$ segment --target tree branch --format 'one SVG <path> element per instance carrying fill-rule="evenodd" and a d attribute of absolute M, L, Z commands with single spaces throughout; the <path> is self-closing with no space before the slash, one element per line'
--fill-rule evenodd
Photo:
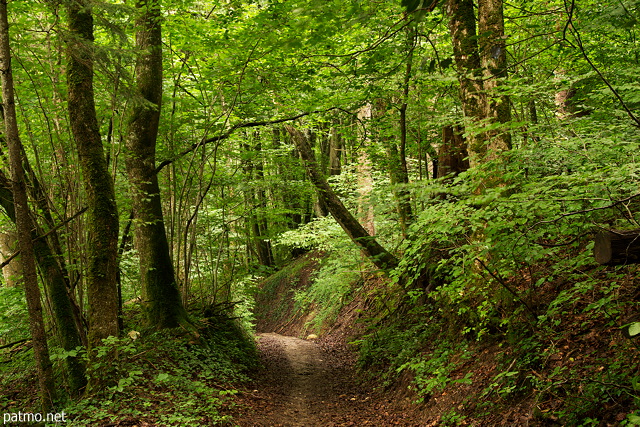
<path fill-rule="evenodd" d="M 158 173 L 165 167 L 203 146 L 215 142 L 220 142 L 230 137 L 236 130 L 246 128 L 266 126 L 293 121 L 306 116 L 319 113 L 324 113 L 336 110 L 342 111 L 353 114 L 339 107 L 332 107 L 324 110 L 316 110 L 299 114 L 294 116 L 274 120 L 256 121 L 241 123 L 234 125 L 223 134 L 209 138 L 204 139 L 197 143 L 195 143 L 172 158 L 162 161 L 156 168 L 155 172 Z"/>
<path fill-rule="evenodd" d="M 36 241 L 44 238 L 53 233 L 79 216 L 87 211 L 88 207 L 85 207 L 73 215 L 57 225 L 45 233 L 36 237 L 33 241 Z M 20 254 L 20 249 L 8 257 L 4 262 L 0 263 L 0 269 L 6 266 L 15 258 Z"/>
<path fill-rule="evenodd" d="M 570 29 L 573 34 L 579 50 L 584 58 L 592 69 L 597 73 L 600 78 L 610 90 L 626 112 L 629 117 L 634 121 L 636 127 L 640 127 L 640 120 L 631 110 L 618 92 L 591 60 L 587 54 L 581 39 L 580 34 L 574 24 L 573 20 L 574 0 L 572 0 L 570 9 L 567 10 L 568 20 L 564 30 Z"/>
<path fill-rule="evenodd" d="M 640 197 L 640 193 L 637 193 L 622 199 L 617 200 L 610 204 L 606 206 L 597 207 L 570 212 L 564 213 L 553 219 L 549 220 L 539 221 L 531 226 L 529 229 L 531 229 L 541 224 L 554 223 L 565 217 L 596 211 L 609 209 L 634 199 L 635 198 Z"/>

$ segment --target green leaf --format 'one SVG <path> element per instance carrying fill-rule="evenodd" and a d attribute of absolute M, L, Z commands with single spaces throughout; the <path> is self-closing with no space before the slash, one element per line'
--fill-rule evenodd
<path fill-rule="evenodd" d="M 635 322 L 622 326 L 622 333 L 625 337 L 630 339 L 637 338 L 640 334 L 640 322 Z"/>
<path fill-rule="evenodd" d="M 627 416 L 627 422 L 628 420 L 631 424 L 629 425 L 640 425 L 640 415 L 635 414 L 631 414 Z"/>

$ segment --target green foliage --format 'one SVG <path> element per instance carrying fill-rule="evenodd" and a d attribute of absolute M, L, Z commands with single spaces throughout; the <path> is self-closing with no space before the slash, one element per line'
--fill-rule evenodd
<path fill-rule="evenodd" d="M 452 378 L 452 373 L 460 367 L 464 361 L 472 357 L 471 353 L 466 351 L 466 344 L 452 345 L 447 340 L 436 344 L 434 350 L 429 354 L 420 355 L 405 363 L 397 369 L 397 374 L 407 369 L 414 373 L 414 387 L 419 397 L 418 402 L 424 402 L 425 396 L 428 398 L 434 393 L 443 391 L 450 384 L 472 384 L 472 373 L 470 372 L 461 377 L 456 379 Z"/>
<path fill-rule="evenodd" d="M 87 426 L 105 422 L 131 421 L 156 423 L 169 426 L 196 426 L 204 423 L 215 424 L 227 421 L 231 418 L 225 411 L 233 403 L 230 398 L 237 392 L 230 384 L 246 380 L 245 370 L 256 365 L 255 348 L 251 339 L 246 337 L 229 321 L 203 329 L 200 338 L 176 331 L 158 333 L 135 340 L 128 338 L 106 340 L 104 345 L 97 349 L 96 363 L 89 368 L 106 386 L 81 400 L 67 405 L 66 410 L 72 420 L 67 424 L 75 426 Z M 113 355 L 115 350 L 119 359 L 103 360 Z"/>
<path fill-rule="evenodd" d="M 0 336 L 5 344 L 7 344 L 30 336 L 28 325 L 28 316 L 24 291 L 21 287 L 0 287 Z"/>
<path fill-rule="evenodd" d="M 465 420 L 467 417 L 459 413 L 455 409 L 451 409 L 444 413 L 439 421 L 445 426 L 449 426 L 466 425 Z"/>
<path fill-rule="evenodd" d="M 485 388 L 485 397 L 502 401 L 535 394 L 543 402 L 560 402 L 543 413 L 568 424 L 597 423 L 598 404 L 637 399 L 637 391 L 619 394 L 637 375 L 634 341 L 589 354 L 583 370 L 550 360 L 569 355 L 555 343 L 570 346 L 590 328 L 607 337 L 620 330 L 637 337 L 638 322 L 628 320 L 638 305 L 628 294 L 635 285 L 632 267 L 606 268 L 596 266 L 591 255 L 593 233 L 605 228 L 638 228 L 639 135 L 621 101 L 634 113 L 640 105 L 637 0 L 514 2 L 505 5 L 510 75 L 499 90 L 510 97 L 514 149 L 498 160 L 444 181 L 428 180 L 444 126 L 464 124 L 444 6 L 426 15 L 421 10 L 433 2 L 410 0 L 386 2 L 296 0 L 287 2 L 170 0 L 163 3 L 164 95 L 156 162 L 174 160 L 159 174 L 167 232 L 180 286 L 189 304 L 231 304 L 247 329 L 252 322 L 254 278 L 270 275 L 275 266 L 261 266 L 256 256 L 256 242 L 271 244 L 276 265 L 283 266 L 297 250 L 322 250 L 329 254 L 307 289 L 295 293 L 299 309 L 316 309 L 315 326 L 330 322 L 361 286 L 368 265 L 330 217 L 312 218 L 315 194 L 280 123 L 226 131 L 237 124 L 274 120 L 316 110 L 338 108 L 298 119 L 295 126 L 306 127 L 318 153 L 325 155 L 330 135 L 341 137 L 341 174 L 329 180 L 352 213 L 374 207 L 377 238 L 403 258 L 393 283 L 368 292 L 375 305 L 370 334 L 358 341 L 362 366 L 381 368 L 387 381 L 409 370 L 422 397 L 467 377 L 453 378 L 460 365 L 442 366 L 447 357 L 458 357 L 473 343 L 499 342 L 511 350 Z M 243 364 L 251 349 L 214 334 L 203 347 L 169 335 L 161 339 L 143 335 L 142 340 L 113 339 L 100 348 L 89 374 L 106 381 L 100 396 L 83 401 L 75 412 L 95 424 L 114 415 L 142 420 L 157 409 L 165 418 L 152 421 L 181 425 L 217 422 L 203 414 L 208 407 L 214 415 L 227 398 L 213 384 L 218 376 L 233 378 L 236 370 L 230 359 Z M 42 228 L 50 230 L 86 204 L 65 114 L 64 20 L 56 3 L 16 0 L 9 4 L 20 124 L 28 157 L 48 196 L 54 220 Z M 132 5 L 100 1 L 93 5 L 96 27 L 95 101 L 123 221 L 131 206 L 124 170 L 125 114 L 132 103 L 134 18 Z M 410 193 L 415 220 L 406 239 L 399 231 L 387 150 L 400 139 L 399 110 L 406 112 L 406 154 L 411 184 L 400 187 Z M 84 222 L 81 216 L 59 228 L 60 261 L 66 260 L 76 299 L 83 302 L 87 256 Z M 0 337 L 6 343 L 28 338 L 26 309 L 21 289 L 0 288 Z M 139 271 L 135 252 L 127 242 L 120 264 L 124 301 L 138 296 Z M 261 298 L 279 298 L 283 283 L 299 284 L 295 277 L 310 265 L 299 263 L 280 270 L 263 284 Z M 0 371 L 5 380 L 25 375 L 28 351 L 3 350 Z M 373 191 L 365 196 L 359 193 L 363 154 L 367 154 Z M 558 118 L 557 94 L 571 92 L 570 104 L 577 114 Z M 171 417 L 163 399 L 171 393 L 179 394 L 180 413 Z M 137 305 L 125 305 L 127 329 L 138 328 Z M 156 346 L 167 360 L 180 360 L 183 369 L 151 357 Z M 442 423 L 462 423 L 466 414 L 450 411 Z M 466 125 L 465 134 L 481 132 L 497 125 Z M 56 364 L 77 353 L 54 350 Z M 284 303 L 272 315 L 277 321 L 290 313 Z M 373 106 L 373 120 L 361 117 L 362 106 Z M 613 366 L 611 378 L 597 371 L 598 366 Z M 418 37 L 408 42 L 407 21 Z M 34 213 L 43 226 L 44 211 Z M 577 381 L 589 374 L 593 382 Z M 629 414 L 630 425 L 639 415 Z"/>
<path fill-rule="evenodd" d="M 344 232 L 333 218 L 328 216 L 316 218 L 312 221 L 299 227 L 294 230 L 286 231 L 280 234 L 277 239 L 277 244 L 294 248 L 298 248 L 307 250 L 316 249 L 326 251 L 337 251 L 354 245 L 349 245 L 349 240 L 345 237 Z"/>
<path fill-rule="evenodd" d="M 336 319 L 341 309 L 350 302 L 349 297 L 361 281 L 362 277 L 358 269 L 360 262 L 357 253 L 349 252 L 341 252 L 330 255 L 322 259 L 320 268 L 315 274 L 309 287 L 296 292 L 294 299 L 298 309 L 309 311 L 312 307 L 315 314 L 311 321 L 314 327 L 318 332 L 323 326 L 332 324 Z"/>

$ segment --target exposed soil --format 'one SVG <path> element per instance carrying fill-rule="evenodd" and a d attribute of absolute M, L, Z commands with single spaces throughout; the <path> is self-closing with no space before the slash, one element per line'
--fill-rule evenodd
<path fill-rule="evenodd" d="M 259 337 L 259 345 L 263 366 L 252 391 L 245 394 L 242 399 L 246 405 L 245 413 L 235 417 L 236 424 L 243 427 L 256 426 L 360 426 L 364 425 L 379 426 L 425 426 L 420 420 L 412 418 L 412 414 L 392 409 L 392 402 L 385 401 L 382 395 L 374 391 L 368 384 L 358 381 L 351 356 L 345 349 L 320 344 L 314 341 L 271 333 L 261 333 Z"/>

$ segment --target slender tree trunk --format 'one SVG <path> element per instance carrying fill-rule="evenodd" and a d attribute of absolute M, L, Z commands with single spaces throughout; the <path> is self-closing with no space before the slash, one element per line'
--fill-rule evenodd
<path fill-rule="evenodd" d="M 395 268 L 398 264 L 397 258 L 381 246 L 350 213 L 330 187 L 320 170 L 312 150 L 307 139 L 303 133 L 289 125 L 285 125 L 286 130 L 290 133 L 298 151 L 304 163 L 311 181 L 317 189 L 318 196 L 324 200 L 329 211 L 350 238 L 374 264 L 378 268 L 385 271 Z"/>
<path fill-rule="evenodd" d="M 141 99 L 135 101 L 129 120 L 129 129 L 126 142 L 128 150 L 128 155 L 126 163 L 129 180 L 132 186 L 133 202 L 136 230 L 136 245 L 139 253 L 143 300 L 143 305 L 149 325 L 156 328 L 165 328 L 176 327 L 187 318 L 176 282 L 163 216 L 158 179 L 156 174 L 155 154 L 162 97 L 162 59 L 161 14 L 160 2 L 156 0 L 137 0 L 138 17 L 136 23 L 136 48 L 139 52 L 135 71 L 138 95 Z"/>
<path fill-rule="evenodd" d="M 47 294 L 54 316 L 59 343 L 65 350 L 70 351 L 87 344 L 81 309 L 74 301 L 68 272 L 58 232 L 54 230 L 56 224 L 51 213 L 47 190 L 31 166 L 26 155 L 23 151 L 23 167 L 26 179 L 28 195 L 33 200 L 40 217 L 45 221 L 46 229 L 50 230 L 45 238 L 38 238 L 46 233 L 37 222 L 35 214 L 30 209 L 31 230 L 37 264 L 44 278 Z M 67 357 L 65 361 L 69 389 L 73 395 L 79 395 L 86 385 L 85 366 L 80 357 Z M 0 176 L 0 180 L 6 180 L 5 176 Z"/>
<path fill-rule="evenodd" d="M 507 68 L 506 45 L 504 29 L 503 6 L 503 0 L 480 0 L 478 10 L 479 50 L 484 73 L 484 90 L 487 97 L 485 105 L 485 115 L 490 123 L 508 123 L 511 119 L 509 96 L 499 93 L 499 88 L 507 77 Z M 511 148 L 511 134 L 508 130 L 496 129 L 487 132 L 488 148 L 488 159 L 493 158 L 500 152 Z"/>
<path fill-rule="evenodd" d="M 415 29 L 411 27 L 407 27 L 407 49 L 408 53 L 403 84 L 403 90 L 399 112 L 399 120 L 400 140 L 397 149 L 397 156 L 398 160 L 397 165 L 393 164 L 396 173 L 392 172 L 392 184 L 399 184 L 401 187 L 395 191 L 398 202 L 398 211 L 402 233 L 406 238 L 409 226 L 413 220 L 413 213 L 411 203 L 411 196 L 410 191 L 402 186 L 409 184 L 409 177 L 406 156 L 407 134 L 407 112 L 413 64 L 413 59 L 417 34 Z"/>
<path fill-rule="evenodd" d="M 325 132 L 321 132 L 319 144 L 320 151 L 319 149 L 320 160 L 319 164 L 321 173 L 326 176 L 330 173 L 331 147 L 330 140 L 328 136 Z M 321 198 L 317 198 L 314 204 L 314 212 L 317 217 L 326 217 L 329 213 L 327 208 L 324 202 Z"/>
<path fill-rule="evenodd" d="M 247 233 L 250 243 L 250 250 L 255 256 L 259 264 L 265 266 L 269 267 L 274 265 L 272 250 L 270 243 L 266 238 L 268 231 L 265 215 L 266 205 L 266 193 L 259 187 L 263 185 L 264 177 L 264 170 L 261 159 L 254 160 L 256 153 L 260 153 L 261 149 L 261 145 L 259 141 L 259 136 L 256 132 L 252 137 L 257 141 L 254 146 L 244 143 L 243 146 L 246 158 L 243 162 L 243 170 L 249 187 L 244 191 L 247 214 Z M 253 187 L 257 185 L 258 189 Z"/>
<path fill-rule="evenodd" d="M 93 347 L 101 344 L 102 339 L 119 334 L 118 321 L 118 298 L 116 282 L 118 229 L 119 223 L 112 177 L 109 173 L 100 136 L 94 101 L 93 80 L 93 18 L 88 0 L 72 0 L 67 5 L 69 24 L 69 39 L 67 43 L 67 50 L 69 61 L 67 73 L 68 95 L 68 107 L 72 133 L 75 141 L 83 174 L 83 184 L 87 199 L 88 215 L 88 262 L 86 277 L 89 308 L 89 345 Z"/>
<path fill-rule="evenodd" d="M 359 195 L 358 200 L 358 216 L 362 225 L 369 235 L 373 236 L 376 234 L 375 225 L 375 213 L 374 208 L 369 199 L 373 189 L 373 178 L 370 158 L 363 145 L 358 153 L 358 159 L 356 167 L 357 171 L 358 191 Z M 358 120 L 362 123 L 367 123 L 367 127 L 373 118 L 373 107 L 370 103 L 358 109 Z M 366 134 L 362 136 L 366 139 Z"/>
<path fill-rule="evenodd" d="M 57 330 L 57 335 L 60 343 L 65 350 L 69 351 L 85 344 L 86 338 L 82 321 L 82 315 L 79 308 L 72 299 L 69 278 L 59 253 L 57 255 L 46 238 L 38 238 L 46 233 L 34 220 L 35 215 L 31 214 L 29 216 L 31 235 L 33 242 L 36 261 L 45 283 L 47 292 L 50 299 Z M 69 388 L 74 395 L 79 394 L 86 385 L 85 366 L 80 357 L 67 357 L 65 361 L 68 378 Z M 14 202 L 7 197 L 0 196 L 0 204 L 12 221 L 16 222 Z M 0 171 L 0 188 L 4 191 L 10 188 L 11 184 L 8 178 Z M 28 161 L 24 156 L 24 164 Z M 56 233 L 50 231 L 50 235 Z"/>
<path fill-rule="evenodd" d="M 31 225 L 23 165 L 23 152 L 19 135 L 15 110 L 13 81 L 9 42 L 9 30 L 6 0 L 0 0 L 0 56 L 2 75 L 2 93 L 5 127 L 11 170 L 12 187 L 23 275 L 31 333 L 38 377 L 40 398 L 43 411 L 47 412 L 52 408 L 55 397 L 55 387 L 52 366 L 49 355 L 36 269 L 35 258 L 31 233 Z"/>
<path fill-rule="evenodd" d="M 0 232 L 0 261 L 4 262 L 12 257 L 14 253 L 18 250 L 18 241 L 16 233 L 11 230 L 7 230 Z M 19 256 L 10 260 L 7 265 L 2 268 L 3 276 L 7 287 L 14 287 L 19 284 L 22 276 L 22 270 Z"/>
<path fill-rule="evenodd" d="M 270 240 L 268 238 L 269 234 L 268 223 L 266 215 L 268 202 L 266 192 L 264 188 L 265 184 L 264 175 L 264 165 L 262 157 L 260 155 L 256 164 L 255 163 L 256 177 L 259 182 L 259 186 L 256 191 L 257 203 L 259 209 L 256 213 L 259 236 L 259 241 L 261 256 L 261 264 L 270 267 L 275 265 L 275 262 L 272 248 Z M 258 141 L 256 145 L 256 150 L 259 154 L 262 150 L 261 143 Z M 256 138 L 260 137 L 256 131 Z"/>
<path fill-rule="evenodd" d="M 332 176 L 340 175 L 342 167 L 341 166 L 341 158 L 343 147 L 343 143 L 342 138 L 338 130 L 338 127 L 340 123 L 338 120 L 331 129 L 330 134 L 330 141 L 329 164 L 329 174 Z"/>

